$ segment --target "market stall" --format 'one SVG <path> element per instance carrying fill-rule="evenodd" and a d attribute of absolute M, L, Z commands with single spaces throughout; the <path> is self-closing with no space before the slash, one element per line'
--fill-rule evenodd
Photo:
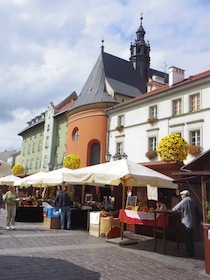
<path fill-rule="evenodd" d="M 33 205 L 27 206 L 21 206 L 16 209 L 16 216 L 15 221 L 18 222 L 43 222 L 43 208 L 42 206 L 38 206 L 38 207 Z"/>
<path fill-rule="evenodd" d="M 119 213 L 119 217 L 120 221 L 125 223 L 128 224 L 136 224 L 141 225 L 154 226 L 154 213 L 152 212 L 146 212 L 136 211 L 124 209 L 120 209 Z M 163 227 L 164 221 L 164 216 L 161 214 L 157 214 L 156 221 L 157 228 L 158 227 Z M 166 227 L 168 227 L 169 220 L 169 216 L 167 216 L 166 223 Z"/>

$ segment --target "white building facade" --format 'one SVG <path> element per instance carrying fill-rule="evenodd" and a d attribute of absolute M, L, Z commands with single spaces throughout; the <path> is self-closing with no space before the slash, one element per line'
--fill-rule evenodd
<path fill-rule="evenodd" d="M 131 100 L 115 106 L 106 110 L 109 117 L 107 152 L 114 156 L 121 156 L 125 153 L 129 160 L 140 163 L 152 160 L 160 160 L 158 157 L 153 159 L 148 159 L 145 154 L 149 151 L 156 150 L 161 139 L 168 135 L 175 133 L 179 133 L 190 145 L 200 146 L 203 153 L 210 148 L 210 70 L 191 77 L 184 79 L 184 70 L 172 66 L 169 70 L 169 85 L 164 85 L 157 89 L 139 96 Z M 196 157 L 189 154 L 185 164 Z"/>

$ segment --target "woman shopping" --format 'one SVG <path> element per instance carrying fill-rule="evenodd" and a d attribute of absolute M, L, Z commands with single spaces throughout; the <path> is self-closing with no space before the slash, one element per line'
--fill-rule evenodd
<path fill-rule="evenodd" d="M 15 225 L 16 207 L 16 195 L 15 188 L 12 186 L 10 186 L 8 191 L 4 194 L 3 198 L 4 202 L 6 205 L 7 214 L 6 221 L 6 229 L 9 230 L 11 228 L 13 230 L 15 229 Z"/>

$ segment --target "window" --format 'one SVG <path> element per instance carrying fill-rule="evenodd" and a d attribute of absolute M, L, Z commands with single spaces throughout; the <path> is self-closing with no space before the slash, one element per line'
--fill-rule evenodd
<path fill-rule="evenodd" d="M 199 110 L 200 110 L 200 94 L 193 94 L 195 95 L 191 95 L 190 98 L 190 111 L 193 112 Z"/>
<path fill-rule="evenodd" d="M 45 148 L 48 148 L 49 146 L 49 136 L 47 136 L 46 139 Z"/>
<path fill-rule="evenodd" d="M 156 137 L 151 137 L 147 140 L 150 140 L 148 141 L 149 149 L 147 150 L 152 151 L 156 151 L 157 142 Z"/>
<path fill-rule="evenodd" d="M 72 134 L 72 138 L 73 142 L 77 142 L 79 138 L 79 131 L 77 127 L 75 128 L 74 129 Z"/>
<path fill-rule="evenodd" d="M 51 130 L 50 129 L 50 125 L 48 123 L 47 127 L 47 131 Z"/>
<path fill-rule="evenodd" d="M 39 141 L 38 151 L 41 151 L 42 149 L 42 140 Z"/>
<path fill-rule="evenodd" d="M 38 169 L 40 168 L 40 161 L 38 157 L 36 160 L 36 164 L 35 168 Z"/>
<path fill-rule="evenodd" d="M 149 118 L 157 118 L 157 105 L 149 107 Z"/>
<path fill-rule="evenodd" d="M 124 126 L 124 115 L 120 115 L 119 117 L 118 115 L 118 125 L 120 126 Z"/>
<path fill-rule="evenodd" d="M 193 145 L 199 146 L 201 145 L 200 134 L 200 130 L 196 130 L 194 131 L 190 131 L 190 144 Z"/>
<path fill-rule="evenodd" d="M 98 143 L 94 143 L 91 145 L 90 152 L 90 165 L 92 165 L 99 164 L 100 162 L 100 144 Z"/>
<path fill-rule="evenodd" d="M 60 145 L 60 135 L 58 135 L 57 140 L 57 147 L 61 146 Z"/>
<path fill-rule="evenodd" d="M 173 115 L 176 116 L 181 114 L 182 112 L 182 102 L 181 98 L 179 99 L 173 100 Z"/>
<path fill-rule="evenodd" d="M 30 154 L 31 150 L 31 144 L 29 144 L 28 149 L 28 154 Z"/>
<path fill-rule="evenodd" d="M 30 164 L 30 169 L 33 169 L 34 162 L 32 157 Z"/>
<path fill-rule="evenodd" d="M 34 142 L 32 150 L 33 154 L 34 153 L 36 148 L 36 144 Z"/>
<path fill-rule="evenodd" d="M 118 144 L 117 142 L 116 151 L 117 156 L 118 155 L 122 155 L 123 153 L 123 144 L 124 143 L 120 142 Z"/>
<path fill-rule="evenodd" d="M 58 165 L 58 155 L 56 153 L 55 158 L 55 164 Z"/>
<path fill-rule="evenodd" d="M 44 159 L 43 167 L 46 168 L 47 166 L 47 156 L 45 156 Z"/>

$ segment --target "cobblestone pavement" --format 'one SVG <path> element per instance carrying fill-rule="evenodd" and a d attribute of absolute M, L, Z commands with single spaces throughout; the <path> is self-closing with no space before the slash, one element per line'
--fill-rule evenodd
<path fill-rule="evenodd" d="M 63 280 L 72 279 L 77 280 L 81 279 L 94 280 L 99 279 L 104 280 L 143 279 L 141 280 L 156 279 L 160 280 L 165 279 L 178 280 L 195 279 L 210 280 L 210 275 L 205 274 L 205 266 L 203 256 L 203 244 L 196 244 L 196 258 L 192 259 L 184 258 L 184 244 L 181 244 L 180 250 L 176 250 L 176 244 L 172 242 L 167 242 L 167 255 L 162 255 L 162 240 L 158 240 L 158 248 L 157 253 L 153 252 L 153 239 L 147 237 L 134 235 L 138 240 L 137 244 L 126 246 L 120 246 L 117 244 L 106 242 L 106 238 L 100 238 L 89 235 L 88 231 L 72 230 L 68 231 L 56 230 L 50 230 L 46 228 L 40 223 L 16 223 L 16 230 L 5 230 L 5 210 L 1 210 L 0 221 L 0 280 L 24 279 L 43 280 L 54 279 Z"/>

